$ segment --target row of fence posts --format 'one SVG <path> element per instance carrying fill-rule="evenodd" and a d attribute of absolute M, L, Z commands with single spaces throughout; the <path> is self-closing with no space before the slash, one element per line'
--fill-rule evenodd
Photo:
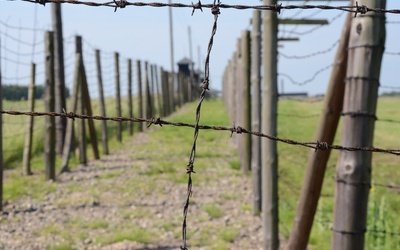
<path fill-rule="evenodd" d="M 337 130 L 340 116 L 343 116 L 342 143 L 347 146 L 371 148 L 372 144 L 381 63 L 385 38 L 384 14 L 371 12 L 367 23 L 365 18 L 355 17 L 349 13 L 346 19 L 336 54 L 322 113 L 315 141 L 332 144 Z M 276 137 L 277 97 L 277 19 L 275 13 L 265 12 L 263 16 L 263 60 L 260 64 L 261 45 L 260 38 L 261 24 L 259 11 L 255 11 L 252 21 L 251 42 L 249 32 L 244 30 L 237 44 L 237 48 L 224 71 L 223 80 L 223 98 L 231 119 L 244 128 L 262 132 Z M 371 179 L 371 151 L 341 151 L 336 168 L 336 185 L 334 218 L 332 230 L 332 249 L 363 249 L 366 229 L 366 218 L 368 207 L 368 195 Z M 252 170 L 254 187 L 253 206 L 254 215 L 262 213 L 263 235 L 263 249 L 279 249 L 278 218 L 277 161 L 276 140 L 261 140 L 257 137 L 252 138 L 247 134 L 241 134 L 237 140 L 241 169 L 245 172 Z M 307 168 L 287 249 L 306 249 L 320 195 L 327 162 L 329 157 L 330 150 L 315 150 L 310 153 Z M 363 4 L 385 9 L 385 1 L 380 2 L 364 0 Z M 262 64 L 263 71 L 263 87 L 261 92 L 260 68 Z M 250 61 L 250 46 L 252 55 Z M 357 3 L 352 1 L 353 7 Z"/>
<path fill-rule="evenodd" d="M 177 79 L 173 85 L 171 81 L 171 73 L 161 67 L 137 60 L 136 65 L 137 93 L 133 94 L 132 60 L 127 58 L 127 85 L 127 111 L 129 118 L 136 117 L 144 118 L 163 117 L 168 116 L 184 104 L 194 100 L 199 93 L 192 78 L 182 73 L 177 73 L 175 79 Z M 55 149 L 56 137 L 56 128 L 55 119 L 67 119 L 62 154 L 61 166 L 59 173 L 69 171 L 68 165 L 71 153 L 75 151 L 76 145 L 79 153 L 79 162 L 84 165 L 87 163 L 87 142 L 91 145 L 94 159 L 100 159 L 100 153 L 95 125 L 92 119 L 72 119 L 50 116 L 45 116 L 44 142 L 45 172 L 45 179 L 56 180 L 56 153 Z M 75 42 L 76 54 L 72 93 L 69 106 L 64 108 L 65 112 L 71 112 L 91 116 L 93 116 L 92 103 L 83 57 L 82 38 L 76 35 Z M 45 32 L 45 112 L 55 112 L 54 45 L 53 32 Z M 22 169 L 24 175 L 32 175 L 30 160 L 33 142 L 34 117 L 28 117 Z M 106 102 L 104 93 L 100 50 L 95 50 L 95 55 L 98 91 L 99 110 L 100 116 L 107 117 Z M 120 76 L 120 53 L 114 52 L 115 76 L 115 87 L 116 117 L 122 117 L 121 85 Z M 29 88 L 29 111 L 35 111 L 35 103 L 34 94 L 36 82 L 35 75 L 36 64 L 32 63 L 31 68 L 31 80 Z M 106 155 L 110 152 L 108 144 L 109 137 L 106 120 L 100 120 L 102 153 Z M 122 133 L 125 128 L 121 122 L 116 122 L 116 139 L 122 143 Z M 128 122 L 127 128 L 129 135 L 134 135 L 134 122 Z M 147 124 L 139 123 L 136 130 L 140 132 L 145 130 Z M 135 97 L 137 100 L 137 107 L 133 106 Z M 142 65 L 144 70 L 142 73 Z"/>

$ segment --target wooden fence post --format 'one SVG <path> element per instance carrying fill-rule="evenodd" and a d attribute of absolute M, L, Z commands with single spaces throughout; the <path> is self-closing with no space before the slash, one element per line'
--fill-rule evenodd
<path fill-rule="evenodd" d="M 240 106 L 238 107 L 239 115 L 239 125 L 244 127 L 246 129 L 251 129 L 251 115 L 250 92 L 250 42 L 249 31 L 242 31 L 242 35 L 240 41 L 240 58 L 241 70 L 240 87 L 239 96 L 240 102 Z M 241 148 L 239 155 L 241 155 L 241 168 L 244 173 L 247 173 L 251 168 L 251 134 L 241 134 L 238 139 L 239 139 L 239 148 Z"/>
<path fill-rule="evenodd" d="M 322 187 L 325 172 L 330 153 L 330 150 L 312 150 L 309 155 L 307 167 L 299 200 L 296 214 L 290 236 L 288 249 L 295 250 L 301 250 L 307 248 L 308 241 L 312 227 L 315 213 L 317 208 L 318 202 Z M 347 62 L 347 49 L 349 38 L 351 23 L 353 17 L 353 13 L 348 13 L 342 32 L 341 38 L 338 47 L 334 61 L 334 65 L 332 70 L 327 92 L 325 96 L 325 101 L 315 141 L 321 141 L 332 145 L 340 118 L 340 114 L 342 110 Z"/>
<path fill-rule="evenodd" d="M 32 174 L 31 169 L 31 161 L 32 141 L 33 135 L 34 117 L 32 116 L 28 116 L 27 127 L 26 131 L 24 149 L 23 156 L 23 160 L 22 164 L 23 168 L 23 174 L 26 175 L 30 175 Z M 29 107 L 29 111 L 32 112 L 34 111 L 35 99 L 35 91 L 36 69 L 36 64 L 32 63 L 31 66 L 31 82 L 29 86 L 28 97 Z"/>
<path fill-rule="evenodd" d="M 252 22 L 251 41 L 251 88 L 252 92 L 251 101 L 251 130 L 256 131 L 261 131 L 261 82 L 261 11 L 257 10 L 254 10 Z M 253 184 L 253 214 L 256 215 L 260 214 L 261 210 L 261 138 L 256 136 L 251 138 L 251 165 Z"/>
<path fill-rule="evenodd" d="M 149 62 L 145 61 L 145 98 L 144 113 L 146 117 L 144 118 L 152 118 L 152 108 L 151 97 L 149 79 L 149 72 L 148 63 Z"/>
<path fill-rule="evenodd" d="M 175 79 L 174 72 L 170 72 L 168 75 L 168 79 L 169 93 L 170 113 L 173 113 L 175 110 L 176 103 L 175 98 Z"/>
<path fill-rule="evenodd" d="M 74 83 L 72 91 L 70 107 L 71 107 L 69 111 L 75 113 L 77 109 L 78 98 L 78 94 L 80 91 L 81 86 L 82 79 L 81 81 L 82 72 L 81 74 L 83 61 L 82 60 L 82 56 L 80 53 L 76 53 L 75 60 Z M 63 151 L 62 162 L 61 168 L 59 173 L 61 174 L 69 171 L 68 164 L 72 148 L 72 144 L 74 133 L 74 119 L 68 119 L 67 121 L 66 134 Z"/>
<path fill-rule="evenodd" d="M 79 76 L 78 78 L 80 82 L 77 94 L 78 92 L 78 106 L 77 110 L 80 114 L 84 114 L 85 112 L 85 102 L 84 98 L 85 98 L 83 87 L 84 89 L 83 78 L 83 61 L 82 44 L 82 40 L 81 36 L 76 36 L 75 41 L 76 53 L 81 55 L 81 67 L 79 71 Z M 87 158 L 86 135 L 86 129 L 85 120 L 81 119 L 78 119 L 78 130 L 79 152 L 79 159 L 81 164 L 86 165 L 87 163 Z"/>
<path fill-rule="evenodd" d="M 168 83 L 167 74 L 163 69 L 163 67 L 160 67 L 160 76 L 161 84 L 162 102 L 162 116 L 168 116 L 169 112 L 169 106 L 168 87 Z"/>
<path fill-rule="evenodd" d="M 120 85 L 120 79 L 119 60 L 119 53 L 117 52 L 114 53 L 115 70 L 116 98 L 116 116 L 118 117 L 122 117 L 121 104 Z M 117 140 L 120 142 L 122 142 L 122 124 L 121 122 L 117 122 L 116 124 L 117 128 Z"/>
<path fill-rule="evenodd" d="M 63 33 L 62 28 L 61 3 L 52 3 L 52 20 L 54 43 L 54 52 L 55 58 L 54 62 L 55 74 L 55 112 L 61 113 L 66 107 L 65 83 L 64 60 Z M 59 156 L 63 153 L 63 148 L 66 130 L 67 121 L 65 117 L 55 117 L 56 135 L 56 152 Z"/>
<path fill-rule="evenodd" d="M 142 88 L 142 84 L 141 65 L 141 61 L 137 59 L 136 64 L 137 75 L 138 93 L 138 116 L 141 118 L 143 118 L 143 99 Z M 139 132 L 141 132 L 143 131 L 145 127 L 145 123 L 140 123 L 138 128 Z"/>
<path fill-rule="evenodd" d="M 265 11 L 263 18 L 263 76 L 262 111 L 262 131 L 267 134 L 273 136 L 277 136 L 277 104 L 278 100 L 277 83 L 277 40 L 278 26 L 277 13 L 270 11 Z M 279 248 L 279 232 L 278 227 L 279 223 L 278 214 L 278 163 L 277 146 L 276 141 L 270 140 L 262 140 L 262 211 L 263 239 L 263 249 L 270 249 L 274 250 Z M 264 5 L 274 5 L 278 2 L 275 0 L 264 0 Z"/>
<path fill-rule="evenodd" d="M 45 93 L 45 112 L 54 112 L 55 105 L 54 104 L 54 53 L 53 32 L 46 32 L 45 35 Z M 51 180 L 55 181 L 56 176 L 55 175 L 55 120 L 53 116 L 45 116 L 45 128 L 44 145 L 45 167 L 45 176 L 46 180 Z"/>
<path fill-rule="evenodd" d="M 128 72 L 128 117 L 131 118 L 133 117 L 133 111 L 132 92 L 132 60 L 130 59 L 127 60 Z M 133 122 L 129 122 L 128 126 L 129 128 L 129 135 L 133 136 Z"/>
<path fill-rule="evenodd" d="M 96 62 L 97 76 L 98 84 L 99 96 L 100 108 L 100 112 L 103 117 L 106 117 L 106 112 L 104 94 L 103 87 L 102 72 L 101 65 L 100 52 L 99 50 L 95 50 Z M 103 152 L 105 155 L 109 155 L 108 142 L 108 138 L 107 125 L 106 120 L 102 120 L 101 122 L 102 136 L 102 142 Z"/>
<path fill-rule="evenodd" d="M 348 147 L 357 147 L 368 148 L 373 146 L 373 135 L 376 116 L 375 116 L 381 64 L 385 41 L 385 13 L 369 12 L 353 19 L 351 27 L 348 51 L 348 60 L 343 108 L 343 125 L 341 141 L 341 145 Z M 332 230 L 332 249 L 351 250 L 364 249 L 368 203 L 368 198 L 371 179 L 371 164 L 372 152 L 362 151 L 341 151 L 336 168 L 336 178 L 334 220 Z M 385 9 L 387 1 L 361 0 L 357 4 L 374 8 Z"/>
<path fill-rule="evenodd" d="M 154 69 L 152 64 L 149 64 L 150 76 L 149 78 L 150 82 L 150 95 L 151 111 L 152 117 L 155 116 L 156 112 L 156 108 L 155 104 L 156 98 L 155 88 L 154 73 Z"/>
<path fill-rule="evenodd" d="M 163 102 L 160 90 L 160 84 L 158 74 L 157 65 L 153 65 L 154 69 L 155 78 L 156 92 L 158 107 L 158 116 L 162 116 L 163 114 Z"/>

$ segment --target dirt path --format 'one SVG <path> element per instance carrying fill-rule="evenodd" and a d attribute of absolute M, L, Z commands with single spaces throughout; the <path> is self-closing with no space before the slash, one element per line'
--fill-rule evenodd
<path fill-rule="evenodd" d="M 76 166 L 72 172 L 60 176 L 55 190 L 38 199 L 28 197 L 11 203 L 7 203 L 0 219 L 0 249 L 179 249 L 181 243 L 181 230 L 183 203 L 186 195 L 186 182 L 185 165 L 190 147 L 179 141 L 179 135 L 174 138 L 160 139 L 150 136 L 152 132 L 138 134 L 132 139 L 124 143 L 124 149 L 112 155 L 104 156 L 101 160 L 89 162 L 88 166 Z M 228 135 L 211 141 L 204 145 L 209 151 L 199 150 L 193 184 L 193 195 L 188 217 L 188 242 L 190 249 L 258 249 L 261 244 L 261 226 L 260 219 L 251 215 L 251 185 L 250 178 L 242 175 L 234 166 L 235 150 Z M 160 152 L 166 143 L 176 145 L 167 150 L 175 152 Z M 224 149 L 220 149 L 219 145 L 224 145 Z"/>

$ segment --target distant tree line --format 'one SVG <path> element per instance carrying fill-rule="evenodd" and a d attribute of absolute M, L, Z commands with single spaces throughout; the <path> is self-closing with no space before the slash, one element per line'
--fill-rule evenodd
<path fill-rule="evenodd" d="M 2 88 L 3 99 L 10 100 L 17 100 L 15 101 L 23 100 L 27 100 L 28 98 L 28 86 L 20 85 L 3 85 Z M 43 85 L 37 85 L 35 88 L 35 99 L 40 99 L 44 98 L 45 89 Z M 68 88 L 66 88 L 66 97 L 68 98 L 70 94 Z"/>
<path fill-rule="evenodd" d="M 383 96 L 400 96 L 400 92 L 394 91 L 390 91 L 392 92 L 384 92 L 380 95 Z"/>

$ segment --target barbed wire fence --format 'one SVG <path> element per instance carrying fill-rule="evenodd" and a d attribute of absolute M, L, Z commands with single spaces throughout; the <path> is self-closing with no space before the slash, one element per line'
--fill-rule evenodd
<path fill-rule="evenodd" d="M 194 124 L 167 121 L 155 116 L 151 118 L 139 118 L 120 116 L 97 116 L 81 114 L 69 110 L 62 113 L 50 112 L 18 111 L 4 109 L 0 111 L 3 115 L 18 116 L 27 116 L 34 117 L 39 116 L 64 117 L 72 120 L 77 119 L 90 120 L 113 121 L 119 123 L 124 122 L 143 123 L 158 125 L 167 125 L 192 128 L 194 132 L 193 144 L 190 153 L 189 161 L 187 165 L 188 183 L 186 201 L 184 207 L 184 217 L 182 227 L 182 249 L 187 249 L 187 240 L 186 233 L 187 227 L 186 223 L 192 190 L 192 179 L 191 174 L 194 173 L 194 167 L 196 151 L 196 144 L 200 129 L 209 130 L 225 131 L 238 134 L 247 134 L 281 142 L 287 144 L 300 146 L 317 150 L 328 150 L 365 151 L 396 155 L 400 155 L 400 149 L 389 149 L 369 147 L 349 147 L 338 145 L 330 145 L 323 142 L 304 142 L 272 136 L 256 131 L 248 130 L 239 126 L 225 127 L 220 126 L 202 125 L 200 123 L 201 107 L 206 95 L 207 90 L 209 90 L 209 59 L 211 55 L 213 42 L 217 29 L 218 16 L 220 13 L 220 9 L 229 8 L 240 10 L 245 10 L 250 9 L 268 11 L 274 11 L 278 13 L 282 10 L 291 10 L 295 9 L 306 10 L 312 9 L 325 10 L 334 10 L 354 13 L 354 15 L 363 14 L 370 12 L 394 14 L 400 14 L 400 10 L 395 9 L 389 10 L 373 8 L 369 8 L 366 6 L 340 6 L 318 5 L 274 5 L 270 6 L 264 5 L 251 6 L 247 5 L 227 5 L 215 0 L 213 4 L 201 4 L 201 2 L 194 4 L 184 4 L 174 3 L 170 4 L 162 3 L 146 3 L 140 2 L 118 1 L 101 3 L 80 1 L 48 0 L 39 0 L 35 1 L 27 0 L 23 0 L 26 2 L 43 4 L 50 3 L 76 4 L 97 7 L 111 7 L 115 11 L 127 7 L 164 7 L 187 8 L 192 9 L 192 14 L 197 10 L 201 10 L 205 8 L 211 9 L 214 20 L 205 63 L 205 76 L 201 88 L 200 100 L 196 110 L 196 119 Z M 83 56 L 86 64 L 92 69 L 87 70 L 88 82 L 95 82 L 96 75 L 94 69 L 94 53 Z M 8 53 L 17 55 L 16 61 L 5 56 L 1 59 L 19 65 L 29 66 L 20 62 L 20 57 L 25 56 L 9 49 Z M 327 70 L 332 66 L 328 66 L 315 72 L 311 79 L 301 82 L 294 81 L 288 74 L 288 77 L 293 83 L 301 85 L 312 81 L 322 71 Z M 305 58 L 325 53 L 330 51 L 336 46 L 337 42 L 325 50 L 304 56 L 294 56 L 295 59 Z M 66 67 L 72 72 L 73 64 L 73 52 L 67 57 L 69 62 Z M 29 79 L 29 76 L 14 78 L 4 76 L 3 79 L 8 81 L 15 80 L 17 81 Z M 384 187 L 397 190 L 397 185 L 393 184 L 375 184 L 375 186 Z M 398 235 L 397 233 L 389 232 L 385 230 L 374 230 L 378 234 Z M 108 72 L 106 77 L 107 81 L 112 82 L 112 73 Z M 19 41 L 15 37 L 4 35 L 14 41 Z M 22 42 L 20 43 L 32 47 L 39 44 L 27 44 Z M 107 58 L 113 58 L 112 52 Z M 141 76 L 136 75 L 137 82 Z M 157 113 L 161 118 L 163 112 Z M 392 52 L 391 55 L 397 55 L 397 52 Z M 88 42 L 87 46 L 94 48 Z M 111 88 L 107 93 L 113 93 Z M 281 76 L 286 76 L 282 72 Z M 72 77 L 68 82 L 72 82 Z M 73 75 L 70 72 L 68 76 Z M 127 75 L 125 71 L 123 75 Z M 105 67 L 109 69 L 112 67 Z"/>

